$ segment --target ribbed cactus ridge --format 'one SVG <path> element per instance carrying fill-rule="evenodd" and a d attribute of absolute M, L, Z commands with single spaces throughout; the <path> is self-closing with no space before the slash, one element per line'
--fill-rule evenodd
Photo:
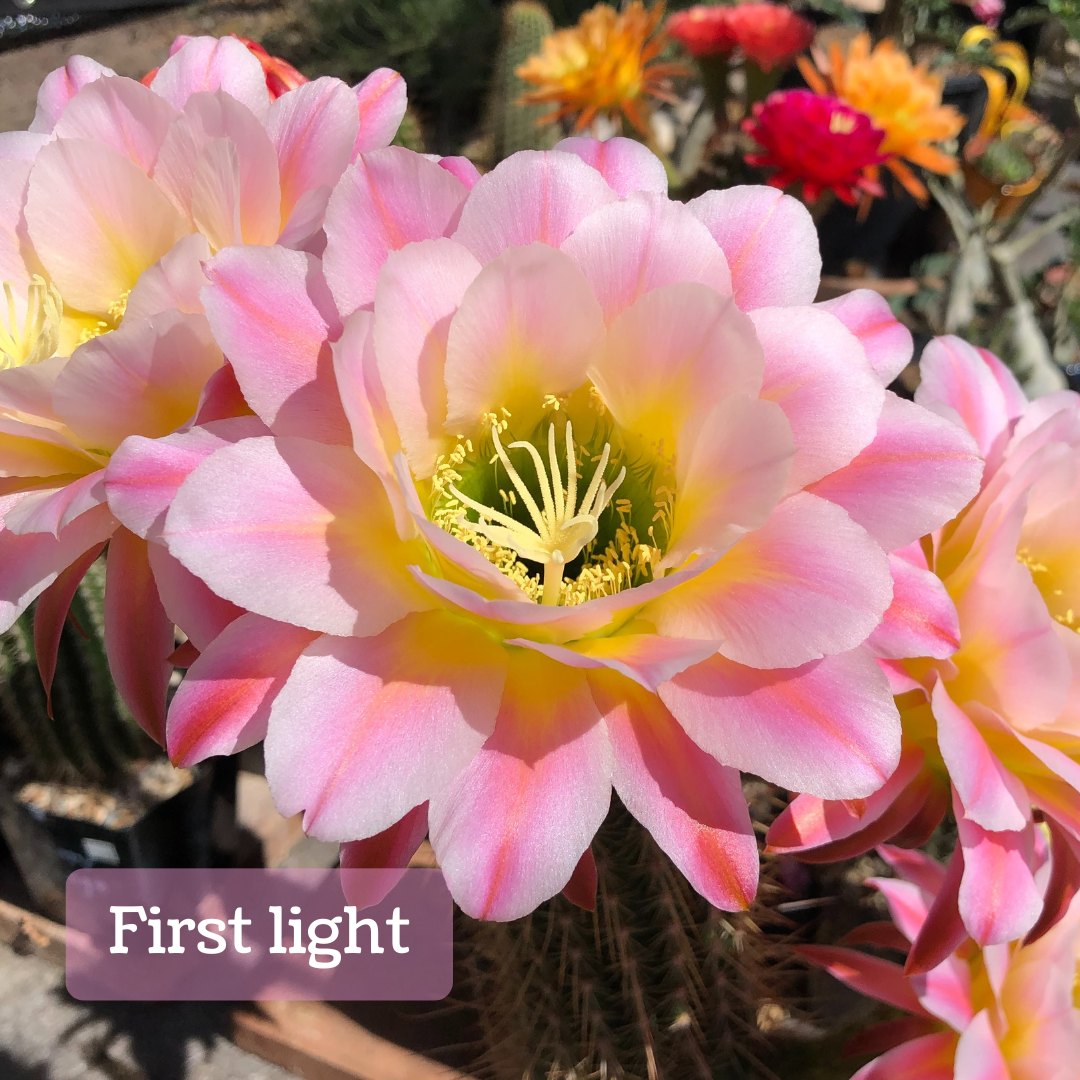
<path fill-rule="evenodd" d="M 558 896 L 525 918 L 509 923 L 481 923 L 461 917 L 462 977 L 479 1012 L 483 1056 L 472 1071 L 495 1080 L 577 1080 L 603 1076 L 625 1080 L 702 1080 L 769 1077 L 767 1040 L 756 1019 L 763 1004 L 784 1010 L 801 987 L 787 940 L 792 926 L 774 908 L 782 892 L 775 862 L 765 859 L 758 899 L 748 912 L 726 913 L 714 909 L 694 891 L 649 835 L 617 801 L 593 845 L 599 880 L 596 913 L 584 912 Z"/>
<path fill-rule="evenodd" d="M 90 567 L 71 604 L 71 618 L 62 633 L 52 691 L 53 716 L 49 718 L 44 690 L 39 677 L 33 639 L 33 611 L 26 612 L 0 639 L 0 722 L 38 779 L 113 787 L 125 777 L 134 761 L 161 753 L 137 726 L 120 699 L 110 674 L 103 642 L 104 567 L 102 559 Z"/>
<path fill-rule="evenodd" d="M 539 121 L 552 110 L 550 105 L 525 105 L 519 100 L 530 87 L 514 73 L 518 67 L 540 50 L 542 41 L 554 31 L 554 23 L 547 8 L 536 0 L 514 0 L 503 13 L 500 43 L 491 85 L 485 128 L 491 147 L 493 165 L 520 150 L 551 148 L 560 138 L 560 130 L 556 124 L 540 125 Z"/>

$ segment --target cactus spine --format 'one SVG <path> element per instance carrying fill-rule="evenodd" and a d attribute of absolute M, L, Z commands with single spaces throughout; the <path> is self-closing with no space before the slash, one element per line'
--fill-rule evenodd
<path fill-rule="evenodd" d="M 539 52 L 544 38 L 554 32 L 553 19 L 544 4 L 531 0 L 516 0 L 504 11 L 500 41 L 490 92 L 485 128 L 490 144 L 491 166 L 519 150 L 551 148 L 561 135 L 558 124 L 539 125 L 538 121 L 552 110 L 549 105 L 522 105 L 519 98 L 530 88 L 514 72 L 531 56 Z"/>
<path fill-rule="evenodd" d="M 594 1076 L 639 1080 L 699 1080 L 772 1076 L 760 1059 L 769 1049 L 757 1017 L 762 1006 L 783 1009 L 799 982 L 786 940 L 791 926 L 773 907 L 782 891 L 775 863 L 765 860 L 758 899 L 748 912 L 720 913 L 697 895 L 650 837 L 617 801 L 593 845 L 599 880 L 596 913 L 584 912 L 557 896 L 526 918 L 509 923 L 479 923 L 462 917 L 464 977 L 479 1008 L 483 1047 L 479 1073 L 500 1080 L 579 1080 Z"/>

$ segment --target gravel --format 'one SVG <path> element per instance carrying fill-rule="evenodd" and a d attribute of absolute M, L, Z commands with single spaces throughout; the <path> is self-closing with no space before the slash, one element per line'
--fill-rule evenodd
<path fill-rule="evenodd" d="M 0 944 L 0 1079 L 5 1080 L 296 1080 L 295 1075 L 236 1048 L 228 1039 L 230 1003 L 84 1003 L 73 1000 L 64 989 L 62 972 L 42 958 L 16 955 L 9 947 Z"/>

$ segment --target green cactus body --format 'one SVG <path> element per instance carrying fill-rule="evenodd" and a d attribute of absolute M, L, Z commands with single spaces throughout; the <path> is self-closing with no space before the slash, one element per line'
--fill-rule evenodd
<path fill-rule="evenodd" d="M 110 675 L 103 642 L 104 560 L 98 560 L 88 571 L 71 602 L 71 616 L 62 633 L 52 691 L 52 717 L 38 671 L 34 644 L 32 611 L 24 614 L 0 639 L 0 728 L 36 779 L 119 789 L 129 777 L 132 763 L 159 755 L 160 751 L 136 725 L 121 700 Z"/>
<path fill-rule="evenodd" d="M 629 1080 L 703 1080 L 773 1076 L 761 1059 L 769 1056 L 769 1044 L 760 1019 L 763 1006 L 785 1016 L 799 982 L 787 943 L 792 927 L 774 906 L 782 892 L 775 861 L 765 859 L 758 899 L 748 912 L 726 913 L 712 908 L 690 886 L 648 834 L 616 800 L 593 846 L 599 881 L 596 912 L 585 912 L 557 896 L 523 919 L 508 923 L 481 923 L 461 917 L 457 937 L 464 938 L 462 978 L 479 1011 L 484 1056 L 475 1071 L 498 1080 L 564 1080 L 607 1077 Z"/>
<path fill-rule="evenodd" d="M 550 105 L 523 105 L 520 98 L 531 88 L 515 74 L 517 68 L 540 50 L 543 39 L 554 31 L 553 19 L 544 4 L 531 0 L 515 0 L 503 13 L 501 36 L 489 98 L 485 128 L 491 159 L 487 164 L 493 165 L 517 151 L 531 149 L 549 149 L 560 139 L 561 131 L 557 124 L 539 124 L 543 117 L 551 112 Z"/>

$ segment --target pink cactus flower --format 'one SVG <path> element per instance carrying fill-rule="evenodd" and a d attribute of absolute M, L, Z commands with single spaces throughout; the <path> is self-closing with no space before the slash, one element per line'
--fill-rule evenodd
<path fill-rule="evenodd" d="M 800 946 L 797 952 L 850 987 L 909 1014 L 906 1018 L 887 1021 L 856 1035 L 845 1049 L 848 1056 L 882 1053 L 856 1073 L 853 1080 L 1068 1080 L 1075 1076 L 1080 1055 L 1080 1009 L 1074 989 L 1080 976 L 1080 901 L 1076 899 L 1051 931 L 1032 943 L 1005 943 L 981 947 L 967 939 L 924 974 L 911 977 L 897 963 L 847 947 Z M 905 953 L 921 934 L 947 885 L 948 872 L 937 862 L 918 851 L 882 846 L 878 850 L 899 876 L 868 880 L 886 898 L 893 920 L 861 924 L 845 937 L 846 944 L 863 944 Z"/>
<path fill-rule="evenodd" d="M 615 790 L 702 894 L 724 909 L 744 908 L 756 891 L 758 852 L 741 789 L 740 768 L 832 798 L 866 798 L 893 772 L 900 751 L 898 718 L 885 677 L 863 646 L 893 599 L 888 549 L 944 523 L 975 493 L 982 462 L 966 431 L 884 389 L 911 355 L 911 338 L 874 293 L 814 306 L 821 264 L 811 216 L 796 200 L 764 187 L 711 192 L 687 205 L 669 200 L 663 164 L 637 142 L 577 138 L 551 151 L 517 153 L 469 188 L 437 163 L 398 147 L 368 153 L 347 170 L 329 202 L 323 259 L 278 247 L 229 248 L 207 263 L 206 313 L 250 406 L 274 434 L 219 449 L 196 465 L 163 441 L 110 467 L 110 507 L 130 527 L 161 512 L 159 492 L 189 473 L 170 500 L 161 534 L 171 554 L 220 596 L 247 610 L 201 653 L 171 704 L 167 746 L 184 764 L 265 740 L 267 773 L 278 807 L 319 838 L 348 842 L 347 865 L 403 865 L 426 831 L 461 908 L 479 918 L 514 919 L 564 888 L 585 903 L 596 877 L 588 848 Z"/>
<path fill-rule="evenodd" d="M 851 856 L 890 838 L 914 846 L 924 842 L 952 804 L 959 827 L 959 841 L 939 903 L 910 957 L 911 970 L 927 970 L 969 934 L 981 945 L 999 944 L 1046 930 L 1065 911 L 1080 878 L 1080 642 L 1076 632 L 1080 610 L 1080 396 L 1066 391 L 1027 403 L 1016 381 L 996 357 L 953 336 L 933 340 L 923 355 L 917 401 L 962 425 L 975 437 L 987 462 L 979 496 L 944 528 L 892 555 L 897 591 L 892 608 L 872 640 L 894 684 L 904 725 L 905 750 L 890 782 L 864 803 L 842 804 L 800 794 L 768 833 L 771 848 L 821 862 Z M 1045 817 L 1052 837 L 1053 875 L 1045 895 L 1035 882 L 1036 821 Z M 922 659 L 909 660 L 913 632 L 928 639 Z M 937 607 L 931 626 L 924 613 Z M 921 600 L 920 613 L 907 605 Z"/>
<path fill-rule="evenodd" d="M 250 39 L 236 35 L 228 35 L 241 43 L 258 59 L 263 70 L 271 100 L 275 100 L 283 94 L 309 81 L 303 74 L 282 58 L 273 56 L 260 44 Z M 179 35 L 170 46 L 170 57 L 193 38 L 189 35 Z M 140 80 L 144 85 L 151 85 L 160 69 L 155 67 Z"/>
<path fill-rule="evenodd" d="M 396 73 L 378 72 L 354 91 L 337 80 L 320 78 L 273 101 L 259 60 L 236 39 L 193 38 L 181 44 L 147 88 L 78 56 L 44 79 L 31 131 L 0 134 L 0 468 L 3 526 L 0 530 L 0 628 L 5 629 L 37 598 L 38 663 L 49 686 L 61 627 L 73 592 L 87 566 L 110 541 L 106 626 L 107 646 L 117 684 L 139 722 L 162 742 L 174 622 L 181 624 L 196 647 L 211 640 L 238 611 L 189 576 L 145 530 L 121 530 L 105 504 L 104 470 L 127 436 L 153 440 L 189 426 L 195 417 L 209 425 L 185 437 L 212 446 L 265 428 L 251 416 L 201 310 L 202 262 L 231 244 L 315 244 L 330 191 L 355 154 L 389 143 L 404 112 L 404 85 Z"/>

